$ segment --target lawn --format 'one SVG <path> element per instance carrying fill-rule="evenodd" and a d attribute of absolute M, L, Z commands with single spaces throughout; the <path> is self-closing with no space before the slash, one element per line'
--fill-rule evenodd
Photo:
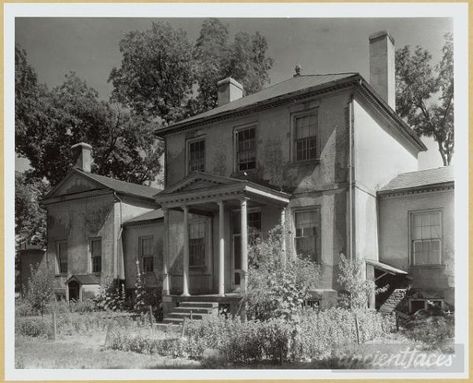
<path fill-rule="evenodd" d="M 108 350 L 103 348 L 105 333 L 97 333 L 86 335 L 66 336 L 56 341 L 47 340 L 40 338 L 17 336 L 15 344 L 15 360 L 16 368 L 65 369 L 71 368 L 78 369 L 159 369 L 164 368 L 168 369 L 177 368 L 181 369 L 190 368 L 200 368 L 200 362 L 182 358 L 174 358 L 161 356 L 114 350 Z"/>

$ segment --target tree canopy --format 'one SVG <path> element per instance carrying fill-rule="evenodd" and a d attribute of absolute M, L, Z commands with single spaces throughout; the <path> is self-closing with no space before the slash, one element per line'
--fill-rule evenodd
<path fill-rule="evenodd" d="M 454 122 L 453 118 L 454 106 L 453 61 L 453 37 L 451 33 L 445 35 L 445 41 L 442 51 L 441 61 L 435 66 L 431 65 L 432 56 L 430 52 L 418 46 L 412 52 L 410 47 L 406 46 L 396 51 L 396 110 L 401 117 L 405 118 L 418 134 L 431 137 L 437 142 L 439 151 L 444 165 L 450 164 L 454 150 Z"/>
<path fill-rule="evenodd" d="M 230 76 L 242 83 L 247 94 L 259 91 L 269 80 L 268 71 L 272 68 L 273 60 L 265 55 L 268 47 L 265 37 L 258 33 L 251 35 L 245 32 L 240 32 L 235 35 L 234 40 L 230 42 L 228 28 L 219 19 L 207 19 L 203 23 L 198 37 L 193 47 L 182 30 L 175 30 L 167 23 L 153 23 L 149 30 L 129 32 L 120 42 L 120 50 L 122 54 L 121 66 L 112 70 L 109 80 L 114 87 L 113 98 L 138 114 L 145 114 L 162 120 L 163 124 L 168 124 L 184 117 L 208 110 L 217 105 L 217 81 Z"/>
<path fill-rule="evenodd" d="M 63 84 L 50 90 L 38 84 L 35 72 L 27 63 L 25 53 L 17 46 L 16 77 L 17 88 L 16 95 L 16 150 L 18 154 L 28 159 L 32 168 L 32 174 L 36 177 L 46 179 L 53 185 L 59 182 L 74 164 L 70 147 L 79 142 L 86 142 L 92 145 L 94 153 L 93 171 L 129 182 L 141 183 L 153 180 L 161 169 L 159 159 L 163 149 L 154 136 L 154 125 L 118 106 L 99 99 L 97 91 L 89 86 L 74 73 L 67 74 Z"/>

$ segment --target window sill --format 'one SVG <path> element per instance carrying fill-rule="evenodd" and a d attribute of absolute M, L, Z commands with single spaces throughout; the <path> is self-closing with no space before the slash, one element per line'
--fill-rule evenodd
<path fill-rule="evenodd" d="M 320 158 L 315 158 L 317 159 L 312 159 L 308 160 L 298 161 L 294 160 L 289 163 L 290 166 L 301 166 L 316 165 L 320 164 Z"/>
<path fill-rule="evenodd" d="M 410 268 L 415 270 L 416 269 L 444 269 L 446 266 L 443 264 L 430 264 L 426 265 L 410 265 Z"/>

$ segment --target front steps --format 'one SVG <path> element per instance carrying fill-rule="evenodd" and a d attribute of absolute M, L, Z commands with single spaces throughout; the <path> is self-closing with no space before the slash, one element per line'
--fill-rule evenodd
<path fill-rule="evenodd" d="M 380 312 L 389 314 L 395 311 L 399 311 L 399 306 L 406 296 L 407 292 L 407 289 L 403 288 L 405 289 L 394 289 L 389 296 L 381 306 L 379 309 Z"/>
<path fill-rule="evenodd" d="M 183 323 L 185 319 L 200 320 L 208 316 L 213 315 L 217 315 L 219 306 L 218 302 L 210 302 L 184 301 L 179 303 L 179 307 L 174 307 L 170 312 L 166 314 L 161 324 L 171 324 L 178 325 Z"/>

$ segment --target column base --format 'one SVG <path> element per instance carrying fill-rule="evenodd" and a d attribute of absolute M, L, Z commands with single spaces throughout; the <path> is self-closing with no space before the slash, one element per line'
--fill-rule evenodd
<path fill-rule="evenodd" d="M 189 297 L 191 295 L 188 293 L 183 293 L 179 296 L 185 297 Z"/>

